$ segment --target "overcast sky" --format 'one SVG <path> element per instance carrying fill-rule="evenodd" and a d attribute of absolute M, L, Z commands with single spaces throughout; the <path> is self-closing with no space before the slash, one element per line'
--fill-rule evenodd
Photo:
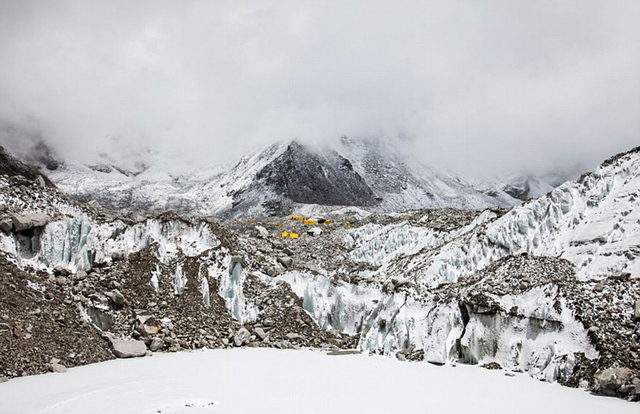
<path fill-rule="evenodd" d="M 252 147 L 278 140 L 298 139 L 322 141 L 344 135 L 360 137 L 401 135 L 412 139 L 412 152 L 428 163 L 471 174 L 581 164 L 590 167 L 608 156 L 640 144 L 640 1 L 513 1 L 396 1 L 292 1 L 51 1 L 1 0 L 0 5 L 0 121 L 8 141 L 7 126 L 43 136 L 62 152 L 77 156 L 98 150 L 116 153 L 150 148 L 153 153 L 191 155 L 217 163 L 234 160 Z"/>

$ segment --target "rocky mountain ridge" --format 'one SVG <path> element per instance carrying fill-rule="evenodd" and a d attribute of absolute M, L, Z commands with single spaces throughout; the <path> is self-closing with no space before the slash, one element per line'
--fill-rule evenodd
<path fill-rule="evenodd" d="M 47 171 L 48 176 L 62 189 L 77 200 L 86 202 L 94 200 L 108 208 L 119 210 L 155 212 L 174 211 L 194 217 L 208 215 L 223 217 L 241 217 L 276 216 L 296 213 L 299 209 L 312 207 L 319 211 L 345 206 L 365 207 L 371 211 L 386 212 L 425 208 L 444 208 L 477 209 L 514 206 L 531 197 L 542 195 L 554 187 L 541 178 L 523 175 L 513 176 L 494 184 L 477 182 L 456 174 L 426 167 L 403 152 L 397 142 L 380 139 L 361 140 L 344 137 L 338 143 L 315 146 L 295 141 L 275 144 L 246 156 L 231 168 L 172 173 L 140 163 L 124 168 L 105 156 L 104 162 L 87 165 L 61 161 L 56 169 Z"/>

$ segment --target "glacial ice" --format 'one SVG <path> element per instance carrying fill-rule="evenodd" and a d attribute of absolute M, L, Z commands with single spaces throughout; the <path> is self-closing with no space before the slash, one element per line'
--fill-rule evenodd
<path fill-rule="evenodd" d="M 183 293 L 187 282 L 187 278 L 184 272 L 181 264 L 177 264 L 174 275 L 174 294 L 178 295 Z"/>
<path fill-rule="evenodd" d="M 403 223 L 386 226 L 371 224 L 349 230 L 344 242 L 353 260 L 381 267 L 375 273 L 383 279 L 393 276 L 398 277 L 403 270 L 410 270 L 412 280 L 421 286 L 432 287 L 457 281 L 461 277 L 467 277 L 506 256 L 526 253 L 538 256 L 562 257 L 576 264 L 578 280 L 598 279 L 613 274 L 628 272 L 633 274 L 640 273 L 640 209 L 634 208 L 640 195 L 640 157 L 632 154 L 612 163 L 603 165 L 593 174 L 584 176 L 581 180 L 564 184 L 547 195 L 515 208 L 498 219 L 493 212 L 486 211 L 467 227 L 451 232 L 443 232 Z"/>
<path fill-rule="evenodd" d="M 502 312 L 494 314 L 475 313 L 469 309 L 469 320 L 465 323 L 458 302 L 436 302 L 428 298 L 418 300 L 404 292 L 384 294 L 377 289 L 341 282 L 331 283 L 327 277 L 295 272 L 289 272 L 275 279 L 286 281 L 303 301 L 304 308 L 323 330 L 335 329 L 351 335 L 360 334 L 359 348 L 364 351 L 392 355 L 401 350 L 424 349 L 426 361 L 443 364 L 456 361 L 475 364 L 497 362 L 507 369 L 527 371 L 534 378 L 551 381 L 570 375 L 574 353 L 583 352 L 589 358 L 597 358 L 597 353 L 587 338 L 585 329 L 573 316 L 572 312 L 562 303 L 562 312 L 558 313 L 553 306 L 556 300 L 557 289 L 552 286 L 535 288 L 521 295 L 494 296 L 494 300 L 507 310 L 517 306 L 520 313 L 515 316 Z"/>
<path fill-rule="evenodd" d="M 38 250 L 29 254 L 20 252 L 16 244 L 17 238 L 3 235 L 0 245 L 5 251 L 16 256 L 19 262 L 52 269 L 57 266 L 61 266 L 71 271 L 88 270 L 96 263 L 108 262 L 115 258 L 124 258 L 149 246 L 154 246 L 157 257 L 163 264 L 169 264 L 175 261 L 180 253 L 188 257 L 194 257 L 219 245 L 219 241 L 205 223 L 193 225 L 177 220 L 165 221 L 151 219 L 130 226 L 120 221 L 97 225 L 91 222 L 86 215 L 82 214 L 66 219 L 52 222 L 45 227 L 38 238 Z"/>
<path fill-rule="evenodd" d="M 226 305 L 234 319 L 242 323 L 253 321 L 258 317 L 258 308 L 252 303 L 247 300 L 244 295 L 243 287 L 245 276 L 241 258 L 235 256 L 228 259 L 228 271 L 218 275 L 219 279 L 219 294 L 225 301 Z"/>

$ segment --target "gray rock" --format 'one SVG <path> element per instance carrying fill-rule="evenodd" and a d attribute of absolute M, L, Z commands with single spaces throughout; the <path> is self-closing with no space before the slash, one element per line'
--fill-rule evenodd
<path fill-rule="evenodd" d="M 39 188 L 44 189 L 46 185 L 44 178 L 41 175 L 37 177 L 36 182 Z"/>
<path fill-rule="evenodd" d="M 67 276 L 70 274 L 69 270 L 64 267 L 60 265 L 58 265 L 53 268 L 54 274 L 62 276 Z"/>
<path fill-rule="evenodd" d="M 51 217 L 45 214 L 41 213 L 27 213 L 25 214 L 13 215 L 12 218 L 13 225 L 16 232 L 20 232 L 46 226 L 51 220 Z"/>
<path fill-rule="evenodd" d="M 257 328 L 255 328 L 254 332 L 257 337 L 264 341 L 267 336 L 267 335 L 263 329 L 259 327 Z"/>
<path fill-rule="evenodd" d="M 0 376 L 0 383 L 3 383 L 9 381 L 9 379 L 8 378 L 4 376 Z"/>
<path fill-rule="evenodd" d="M 258 225 L 256 225 L 255 228 L 258 232 L 258 237 L 261 238 L 267 238 L 269 237 L 269 233 L 267 229 L 262 226 Z"/>
<path fill-rule="evenodd" d="M 10 219 L 3 219 L 1 220 L 0 221 L 0 231 L 1 231 L 8 234 L 9 233 L 13 230 L 13 225 Z"/>
<path fill-rule="evenodd" d="M 105 295 L 110 301 L 116 309 L 120 309 L 124 306 L 125 302 L 125 299 L 123 295 L 116 289 L 112 290 L 112 291 L 105 293 Z"/>
<path fill-rule="evenodd" d="M 149 347 L 149 351 L 155 352 L 161 350 L 164 346 L 164 342 L 161 338 L 156 337 L 151 340 Z"/>
<path fill-rule="evenodd" d="M 289 339 L 292 340 L 301 338 L 301 335 L 300 335 L 296 333 L 289 333 L 285 336 Z"/>
<path fill-rule="evenodd" d="M 91 299 L 94 303 L 98 305 L 102 305 L 106 307 L 109 305 L 109 300 L 105 295 L 98 293 L 94 293 L 89 295 L 89 299 Z"/>
<path fill-rule="evenodd" d="M 67 372 L 67 368 L 63 365 L 58 363 L 51 363 L 48 368 L 51 372 L 60 373 L 65 373 Z"/>
<path fill-rule="evenodd" d="M 148 314 L 138 314 L 136 317 L 136 325 L 135 330 L 144 336 L 152 336 L 158 334 L 162 329 L 162 324 L 156 319 L 152 316 Z"/>
<path fill-rule="evenodd" d="M 277 257 L 277 261 L 283 266 L 286 268 L 290 268 L 292 266 L 293 262 L 293 261 L 289 256 L 283 255 Z"/>
<path fill-rule="evenodd" d="M 234 336 L 234 342 L 235 346 L 239 347 L 244 345 L 248 343 L 250 340 L 251 335 L 249 331 L 248 330 L 244 328 L 240 328 L 236 333 Z"/>
<path fill-rule="evenodd" d="M 119 338 L 115 338 L 109 337 L 113 350 L 114 355 L 119 358 L 143 357 L 148 349 L 143 341 Z"/>
<path fill-rule="evenodd" d="M 87 278 L 87 274 L 85 271 L 81 270 L 77 272 L 76 272 L 73 277 L 72 279 L 77 282 L 85 280 Z"/>
<path fill-rule="evenodd" d="M 596 372 L 594 376 L 597 383 L 603 391 L 615 391 L 619 389 L 624 385 L 631 381 L 634 373 L 628 368 L 611 368 Z"/>
<path fill-rule="evenodd" d="M 640 321 L 640 299 L 637 299 L 635 303 L 634 317 L 634 321 L 636 322 Z"/>
<path fill-rule="evenodd" d="M 604 282 L 601 281 L 597 283 L 594 288 L 594 291 L 598 292 L 602 292 L 604 288 Z"/>

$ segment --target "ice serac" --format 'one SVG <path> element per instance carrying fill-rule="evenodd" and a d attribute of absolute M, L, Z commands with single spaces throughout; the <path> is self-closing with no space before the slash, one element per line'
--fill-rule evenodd
<path fill-rule="evenodd" d="M 278 279 L 289 282 L 293 291 L 303 299 L 304 308 L 324 330 L 334 329 L 360 337 L 358 346 L 361 350 L 393 356 L 399 351 L 422 350 L 427 361 L 439 364 L 458 362 L 473 364 L 497 363 L 508 370 L 528 372 L 531 377 L 547 381 L 566 380 L 572 374 L 576 353 L 592 359 L 599 355 L 587 338 L 587 332 L 558 294 L 557 287 L 551 284 L 542 286 L 517 295 L 477 297 L 471 294 L 462 294 L 458 298 L 444 301 L 431 296 L 419 298 L 407 292 L 384 294 L 377 289 L 345 283 L 332 283 L 325 277 L 290 272 Z"/>
<path fill-rule="evenodd" d="M 7 244 L 7 251 L 15 255 L 19 262 L 52 269 L 57 266 L 73 271 L 90 269 L 96 263 L 108 262 L 116 258 L 126 258 L 131 254 L 151 246 L 160 262 L 167 264 L 174 262 L 180 255 L 194 257 L 219 245 L 218 240 L 206 223 L 191 224 L 178 220 L 149 219 L 131 226 L 120 221 L 102 224 L 93 223 L 84 213 L 73 217 L 52 222 L 45 226 L 41 233 L 34 235 L 30 244 L 36 249 L 32 251 L 19 250 L 15 245 Z"/>
<path fill-rule="evenodd" d="M 577 181 L 565 183 L 547 195 L 511 210 L 508 214 L 488 225 L 484 234 L 477 234 L 468 240 L 457 240 L 442 248 L 422 277 L 423 282 L 430 285 L 457 280 L 460 276 L 466 276 L 505 256 L 526 253 L 542 256 L 561 256 L 576 264 L 578 279 L 601 278 L 613 274 L 640 272 L 640 246 L 637 241 L 640 236 L 640 209 L 634 208 L 640 195 L 640 150 L 636 149 L 615 157 L 604 163 L 593 173 L 586 174 Z"/>
<path fill-rule="evenodd" d="M 234 319 L 241 323 L 243 323 L 255 320 L 258 314 L 258 310 L 256 306 L 245 298 L 243 288 L 245 277 L 243 266 L 243 261 L 242 257 L 236 256 L 232 256 L 229 260 L 228 270 L 220 275 L 220 281 L 219 294 L 225 301 L 226 305 Z"/>

